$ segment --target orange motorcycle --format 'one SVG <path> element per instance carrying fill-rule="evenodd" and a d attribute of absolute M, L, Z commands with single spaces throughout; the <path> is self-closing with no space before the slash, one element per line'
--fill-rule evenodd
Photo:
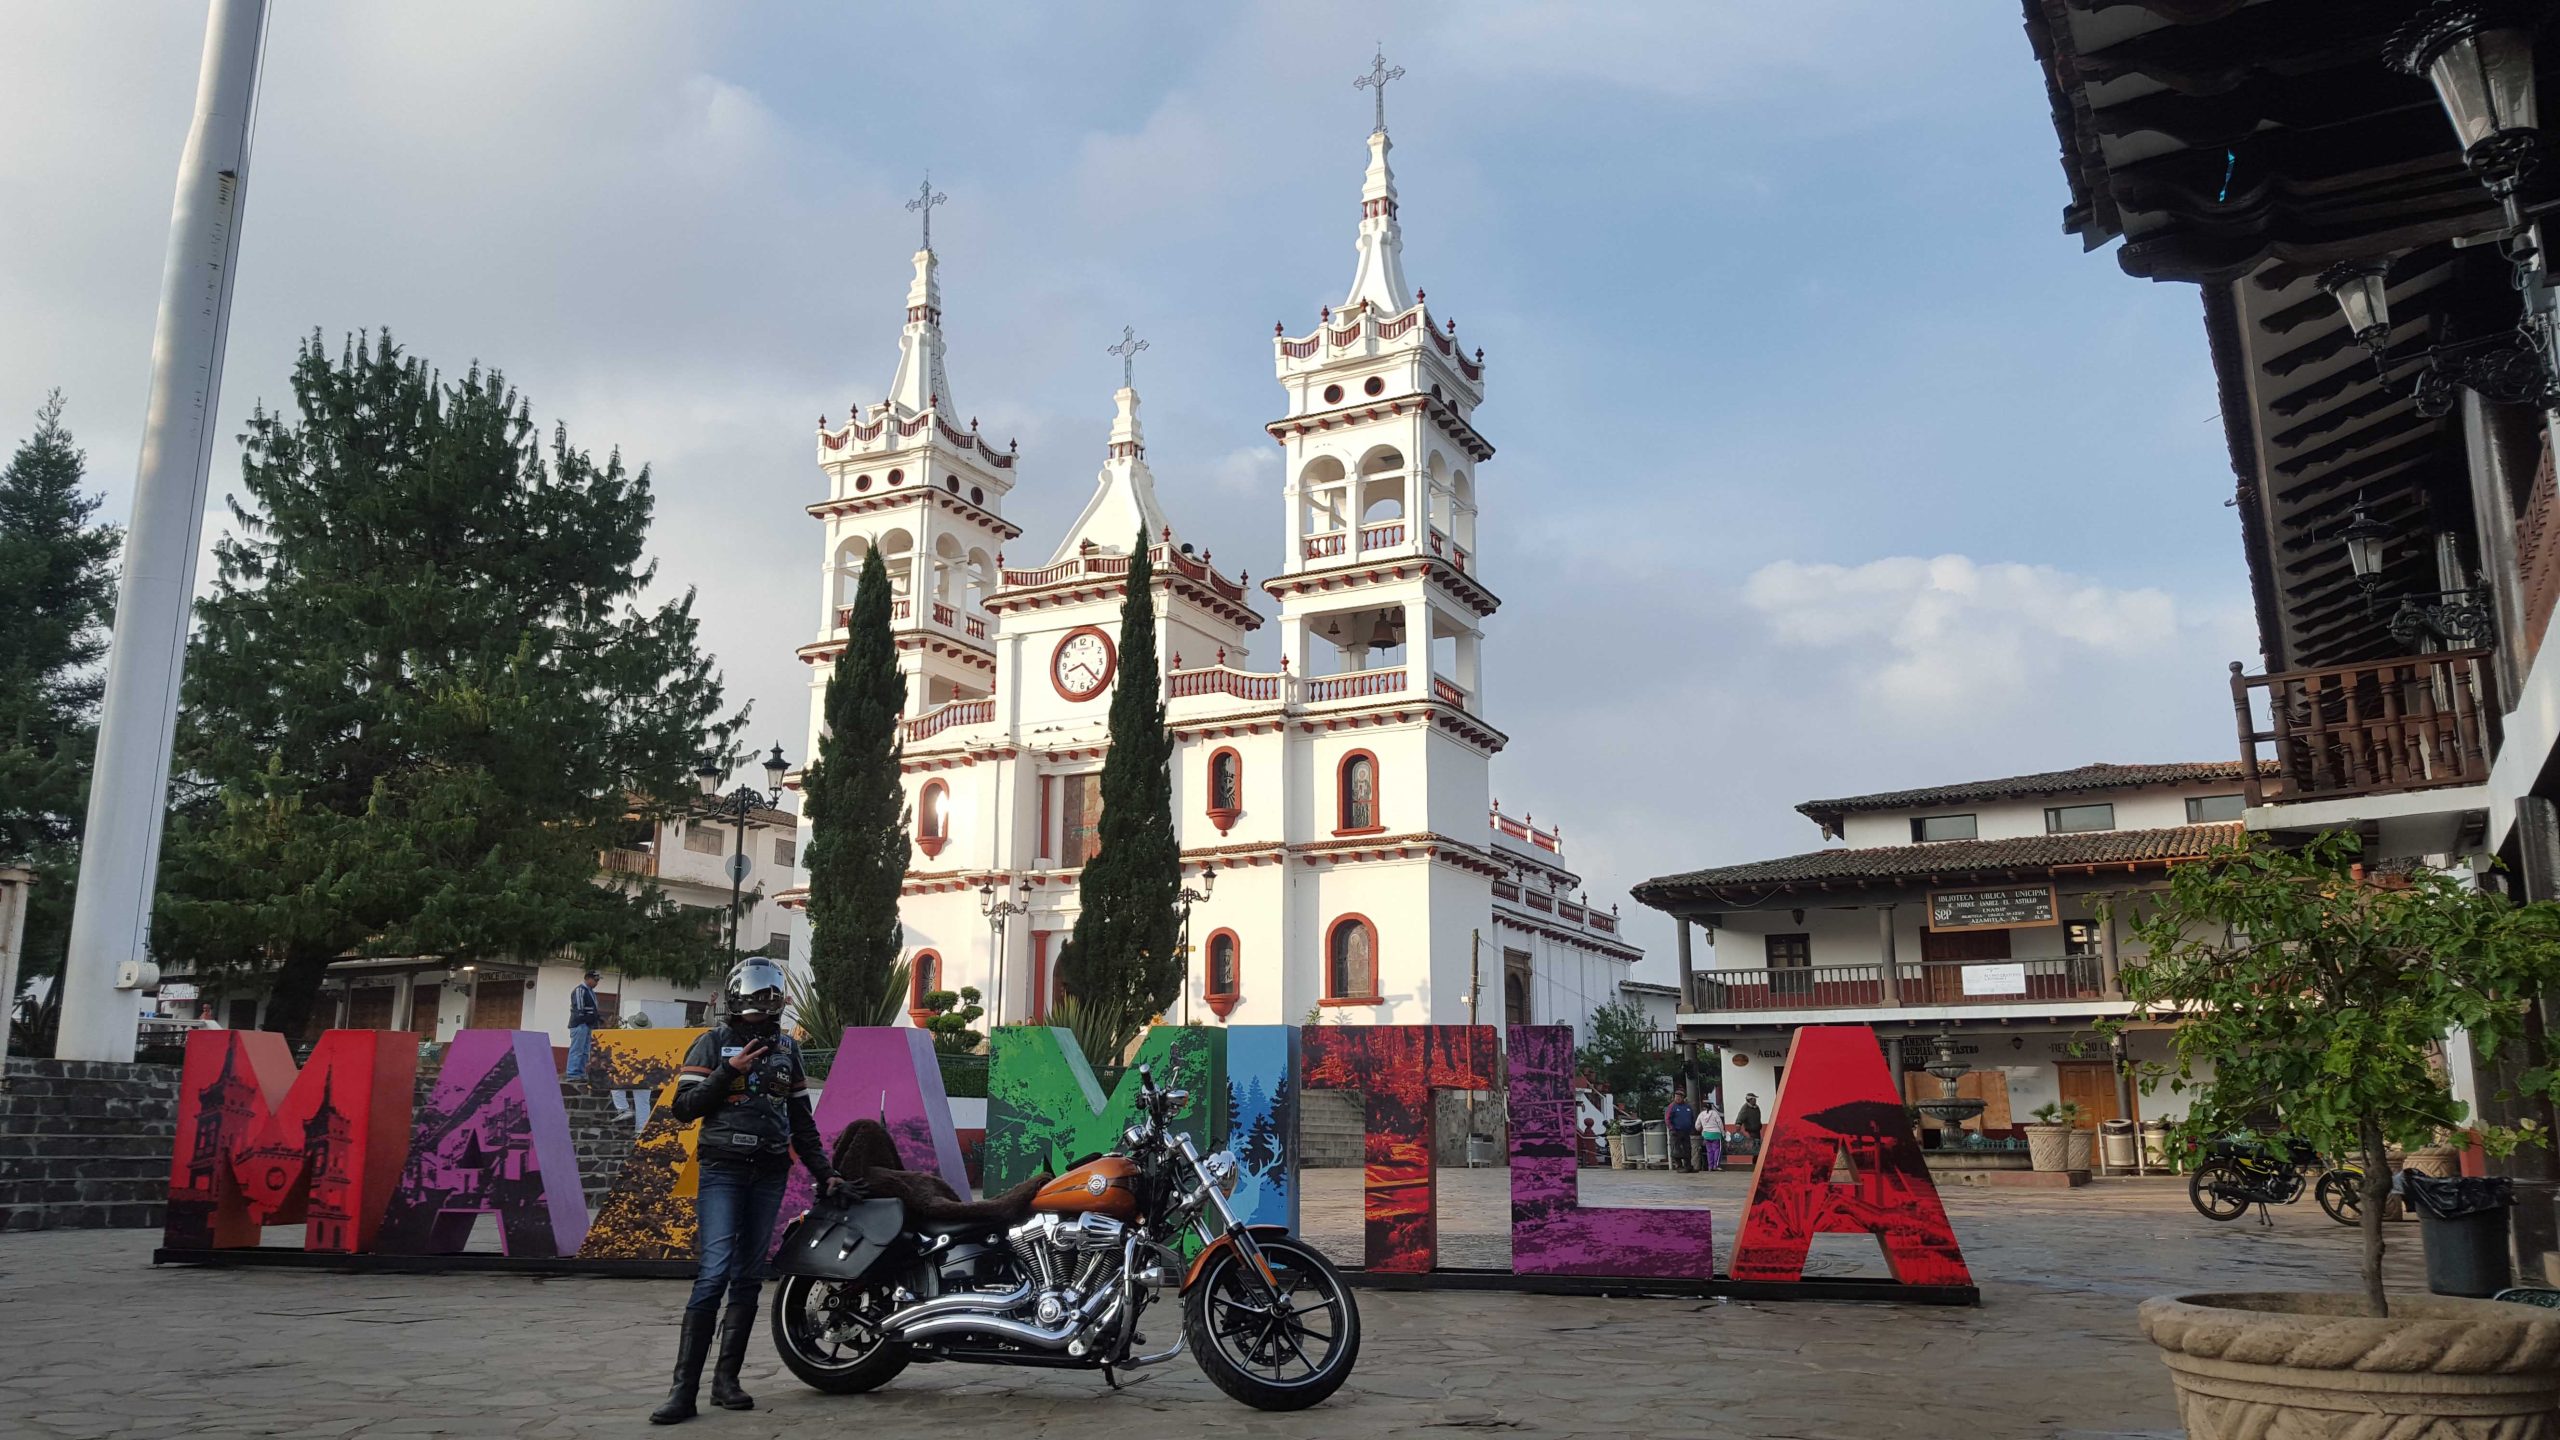
<path fill-rule="evenodd" d="M 1263 1410 L 1294 1410 L 1320 1403 L 1345 1383 L 1357 1359 L 1361 1326 L 1353 1296 L 1337 1268 L 1284 1227 L 1243 1225 L 1226 1204 L 1238 1178 L 1235 1157 L 1224 1150 L 1205 1155 L 1169 1122 L 1184 1113 L 1188 1092 L 1155 1088 L 1149 1068 L 1141 1066 L 1139 1115 L 1112 1152 L 1082 1160 L 1036 1193 L 1025 1213 L 1006 1222 L 912 1223 L 896 1198 L 816 1208 L 793 1222 L 777 1252 L 771 1332 L 784 1363 L 803 1383 L 831 1393 L 869 1392 L 920 1361 L 1100 1370 L 1116 1387 L 1119 1373 L 1172 1360 L 1189 1344 L 1207 1377 L 1232 1398 Z M 1163 1290 L 1179 1290 L 1182 1323 L 1170 1346 L 1145 1354 L 1140 1318 Z M 1202 1249 L 1187 1263 L 1176 1246 L 1188 1232 Z"/>

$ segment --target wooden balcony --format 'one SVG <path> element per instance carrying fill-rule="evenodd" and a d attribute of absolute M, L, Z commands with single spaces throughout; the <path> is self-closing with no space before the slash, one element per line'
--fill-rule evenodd
<path fill-rule="evenodd" d="M 2497 744 L 2495 715 L 2483 698 L 2493 693 L 2489 650 L 2469 650 L 2412 656 L 2328 669 L 2248 676 L 2233 662 L 2231 685 L 2249 806 L 2396 793 L 2483 783 Z"/>
<path fill-rule="evenodd" d="M 1703 1012 L 1750 1012 L 1926 1006 L 2029 1004 L 2059 1001 L 2108 1000 L 2100 957 L 2091 954 L 1998 961 L 1900 961 L 1894 966 L 1898 985 L 1889 993 L 1882 963 L 1706 971 L 1695 974 L 1692 1010 Z"/>

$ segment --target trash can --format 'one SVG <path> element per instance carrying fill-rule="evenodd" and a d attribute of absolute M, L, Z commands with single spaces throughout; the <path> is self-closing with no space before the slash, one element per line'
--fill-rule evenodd
<path fill-rule="evenodd" d="M 2159 1119 L 2144 1121 L 2141 1130 L 2141 1142 L 2144 1163 L 2151 1168 L 2168 1169 L 2167 1140 L 2170 1126 L 2167 1121 Z"/>
<path fill-rule="evenodd" d="M 2435 1177 L 2404 1168 L 2397 1183 L 2404 1197 L 2419 1215 L 2429 1291 L 2442 1295 L 2490 1299 L 2513 1284 L 2508 1213 L 2514 1204 L 2511 1181 L 2504 1177 Z"/>
<path fill-rule="evenodd" d="M 2111 1119 L 2101 1123 L 2101 1147 L 2105 1166 L 2111 1170 L 2123 1170 L 2136 1168 L 2139 1149 L 2134 1122 L 2124 1119 Z"/>
<path fill-rule="evenodd" d="M 1483 1167 L 1493 1164 L 1495 1146 L 1494 1137 L 1480 1132 L 1469 1135 L 1467 1147 L 1468 1163 L 1470 1167 Z"/>

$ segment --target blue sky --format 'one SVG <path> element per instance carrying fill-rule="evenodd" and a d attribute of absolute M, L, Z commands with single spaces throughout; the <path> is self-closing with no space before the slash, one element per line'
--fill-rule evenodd
<path fill-rule="evenodd" d="M 699 589 L 708 642 L 758 717 L 753 739 L 799 748 L 820 546 L 811 424 L 887 389 L 915 230 L 902 204 L 930 167 L 956 399 L 1024 453 L 1011 513 L 1043 554 L 1088 493 L 1106 441 L 1121 325 L 1138 328 L 1150 459 L 1174 522 L 1231 569 L 1274 572 L 1281 542 L 1270 325 L 1302 333 L 1349 282 L 1370 98 L 1351 86 L 1378 42 L 1408 73 L 1389 93 L 1409 274 L 1490 363 L 1481 426 L 1501 452 L 1480 471 L 1482 572 L 1506 602 L 1487 630 L 1489 717 L 1513 737 L 1494 774 L 1505 807 L 1559 823 L 1600 904 L 1651 873 L 1815 848 L 1799 799 L 2081 763 L 2232 755 L 2224 663 L 2253 654 L 2229 479 L 2193 289 L 2136 281 L 2059 231 L 2065 189 L 2040 79 L 2012 6 L 1901 3 L 1052 5 L 444 4 L 398 10 L 275 0 L 222 413 L 227 435 L 257 401 L 279 402 L 297 336 L 381 325 L 445 368 L 497 364 L 578 441 L 655 467 L 662 578 Z M 128 505 L 174 166 L 192 104 L 202 9 L 0 1 L 0 180 L 18 200 L 0 241 L 0 432 L 13 438 L 55 384 L 115 515 Z M 1631 932 L 1669 970 L 1668 924 L 1639 917 Z M 215 461 L 216 526 L 238 466 L 229 446 Z"/>

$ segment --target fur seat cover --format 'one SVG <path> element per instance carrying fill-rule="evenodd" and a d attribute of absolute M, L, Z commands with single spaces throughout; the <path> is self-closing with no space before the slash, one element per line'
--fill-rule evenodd
<path fill-rule="evenodd" d="M 937 1174 L 906 1168 L 887 1128 L 876 1120 L 865 1119 L 853 1121 L 837 1140 L 832 1159 L 837 1174 L 862 1177 L 875 1197 L 899 1199 L 912 1221 L 1011 1225 L 1028 1218 L 1033 1197 L 1052 1177 L 1045 1171 L 1000 1195 L 973 1202 L 958 1194 Z"/>

